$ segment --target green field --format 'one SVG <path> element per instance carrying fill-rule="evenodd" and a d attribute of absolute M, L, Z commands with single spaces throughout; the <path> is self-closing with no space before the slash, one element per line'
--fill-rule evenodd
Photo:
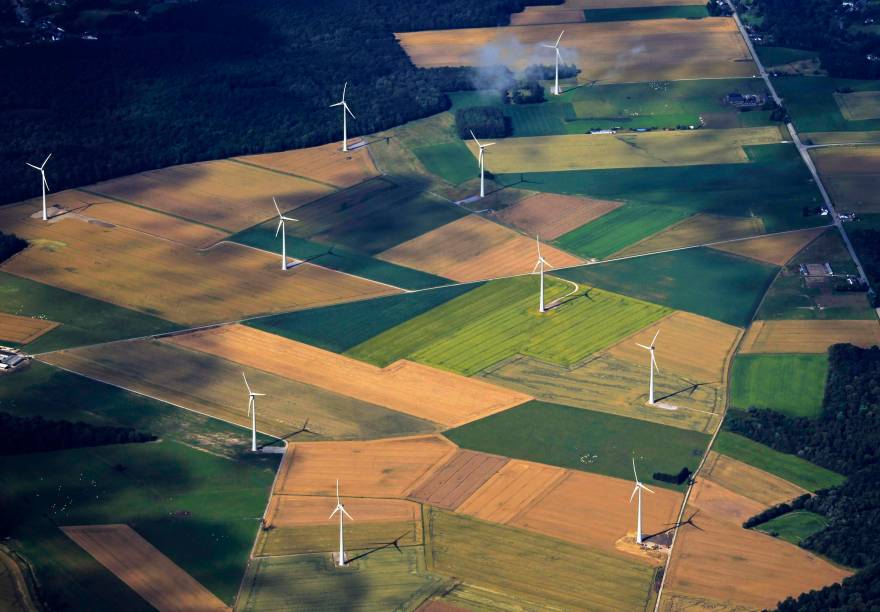
<path fill-rule="evenodd" d="M 27 279 L 22 278 L 0 271 L 0 311 L 12 314 L 42 318 L 63 324 L 26 346 L 29 353 L 36 353 L 124 338 L 137 337 L 170 331 L 180 327 L 168 321 Z"/>
<path fill-rule="evenodd" d="M 257 559 L 253 563 L 242 591 L 242 600 L 238 609 L 247 611 L 278 610 L 370 610 L 380 611 L 414 609 L 423 601 L 444 587 L 444 582 L 426 573 L 422 548 L 407 548 L 398 553 L 394 548 L 378 551 L 344 568 L 333 567 L 330 555 L 303 555 Z"/>
<path fill-rule="evenodd" d="M 597 219 L 559 237 L 554 243 L 561 248 L 586 258 L 604 258 L 626 247 L 665 229 L 670 226 L 690 216 L 688 211 L 676 207 L 641 204 L 633 202 L 613 210 Z"/>
<path fill-rule="evenodd" d="M 520 529 L 484 522 L 474 518 L 433 509 L 428 510 L 428 543 L 426 550 L 428 567 L 434 572 L 451 576 L 469 585 L 482 586 L 506 596 L 516 595 L 517 609 L 643 610 L 650 599 L 655 569 L 643 563 L 596 551 Z"/>
<path fill-rule="evenodd" d="M 816 491 L 842 484 L 846 480 L 844 476 L 813 464 L 797 456 L 778 452 L 765 445 L 753 441 L 743 436 L 726 431 L 719 433 L 712 450 L 746 463 L 787 480 L 810 491 Z"/>
<path fill-rule="evenodd" d="M 795 417 L 816 417 L 821 414 L 828 368 L 828 355 L 798 354 L 740 354 L 734 360 L 731 378 L 731 406 L 742 409 L 753 407 L 771 409 Z"/>
<path fill-rule="evenodd" d="M 707 447 L 709 436 L 702 433 L 620 416 L 538 401 L 532 401 L 448 431 L 444 435 L 462 447 L 505 456 L 627 479 L 632 479 L 631 459 L 634 455 L 642 470 L 641 478 L 648 484 L 682 490 L 686 485 L 679 486 L 655 480 L 651 475 L 656 472 L 676 474 L 685 466 L 694 471 Z"/>
<path fill-rule="evenodd" d="M 233 601 L 248 558 L 280 456 L 253 456 L 248 451 L 243 430 L 36 363 L 30 369 L 0 379 L 0 409 L 7 412 L 84 421 L 101 425 L 129 426 L 161 436 L 156 443 L 116 445 L 4 457 L 0 470 L 5 499 L 0 509 L 5 534 L 13 537 L 12 545 L 34 564 L 42 595 L 54 609 L 145 610 L 145 603 L 57 529 L 58 525 L 126 523 L 227 603 Z M 178 517 L 179 511 L 192 514 Z"/>
<path fill-rule="evenodd" d="M 428 171 L 455 185 L 458 185 L 468 180 L 479 176 L 479 166 L 476 160 L 461 140 L 455 142 L 435 144 L 412 148 L 413 152 Z"/>
<path fill-rule="evenodd" d="M 756 46 L 755 49 L 762 63 L 768 68 L 782 65 L 813 58 L 818 56 L 817 52 L 806 50 L 786 47 L 766 46 Z"/>
<path fill-rule="evenodd" d="M 785 106 L 791 115 L 799 132 L 866 131 L 880 130 L 880 119 L 849 121 L 844 117 L 833 95 L 836 90 L 847 89 L 854 91 L 880 91 L 880 82 L 873 80 L 860 80 L 823 77 L 810 77 L 795 76 L 774 79 L 773 83 L 780 96 L 785 99 Z"/>
<path fill-rule="evenodd" d="M 601 9 L 585 9 L 584 14 L 587 22 L 633 21 L 637 20 L 682 18 L 687 19 L 698 19 L 710 16 L 705 5 L 680 5 L 678 6 L 654 6 L 619 8 Z"/>
<path fill-rule="evenodd" d="M 793 544 L 797 545 L 810 536 L 823 530 L 828 524 L 828 520 L 822 515 L 806 511 L 797 511 L 788 513 L 755 527 L 755 529 L 778 537 Z"/>
<path fill-rule="evenodd" d="M 328 268 L 406 289 L 419 289 L 442 285 L 451 282 L 447 279 L 378 259 L 352 249 L 336 245 L 321 244 L 291 235 L 291 224 L 287 224 L 286 250 L 288 256 Z M 275 236 L 275 220 L 247 229 L 229 238 L 239 243 L 279 254 L 280 267 L 281 238 Z"/>
<path fill-rule="evenodd" d="M 669 313 L 667 309 L 600 290 L 592 290 L 585 296 L 586 287 L 581 288 L 573 298 L 543 314 L 537 312 L 538 278 L 532 275 L 490 282 L 484 285 L 387 331 L 350 350 L 349 355 L 384 367 L 400 358 L 408 358 L 469 376 L 514 354 L 526 354 L 560 365 L 572 364 L 646 326 Z M 548 278 L 547 302 L 571 292 L 571 284 Z"/>
<path fill-rule="evenodd" d="M 778 267 L 707 248 L 701 247 L 567 269 L 559 272 L 559 276 L 581 283 L 594 284 L 599 287 L 673 308 L 688 311 L 742 327 L 748 324 L 763 294 L 777 271 Z"/>
<path fill-rule="evenodd" d="M 255 556 L 274 556 L 338 551 L 338 523 L 329 520 L 326 524 L 291 526 L 274 526 L 269 531 L 261 531 L 255 551 Z M 390 544 L 396 540 L 399 546 L 421 545 L 422 541 L 422 530 L 420 521 L 398 522 L 353 522 L 345 526 L 345 546 L 348 551 L 367 551 L 383 544 Z M 327 497 L 328 509 L 333 507 L 331 499 Z"/>
<path fill-rule="evenodd" d="M 339 353 L 344 352 L 369 339 L 480 286 L 481 282 L 389 296 L 265 317 L 248 321 L 246 325 L 278 335 Z"/>

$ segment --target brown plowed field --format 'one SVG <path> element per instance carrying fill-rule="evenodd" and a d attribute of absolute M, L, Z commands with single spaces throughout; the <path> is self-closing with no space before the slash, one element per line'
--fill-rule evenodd
<path fill-rule="evenodd" d="M 768 507 L 791 500 L 803 494 L 809 492 L 804 489 L 779 477 L 739 461 L 711 451 L 702 472 L 704 477 L 733 492 L 751 499 Z"/>
<path fill-rule="evenodd" d="M 188 325 L 227 321 L 251 315 L 326 305 L 398 292 L 388 286 L 309 264 L 297 265 L 286 272 L 280 271 L 278 257 L 236 244 L 223 243 L 203 252 L 124 228 L 99 225 L 76 218 L 68 218 L 49 224 L 28 217 L 29 209 L 25 205 L 0 208 L 0 226 L 32 242 L 31 246 L 2 265 L 4 271 Z"/>
<path fill-rule="evenodd" d="M 174 216 L 148 209 L 119 202 L 103 202 L 94 204 L 78 212 L 87 218 L 103 221 L 176 242 L 195 248 L 205 248 L 226 238 L 228 233 L 201 224 L 190 222 Z"/>
<path fill-rule="evenodd" d="M 875 320 L 774 320 L 772 321 L 754 321 L 748 331 L 739 350 L 744 353 L 825 353 L 830 345 L 838 343 L 849 343 L 864 347 L 880 344 L 880 324 Z"/>
<path fill-rule="evenodd" d="M 55 322 L 36 318 L 12 315 L 13 314 L 0 313 L 0 340 L 3 340 L 23 345 L 33 341 L 37 338 L 58 326 L 59 324 Z"/>
<path fill-rule="evenodd" d="M 695 383 L 723 383 L 729 356 L 741 332 L 739 328 L 691 313 L 679 311 L 644 329 L 612 346 L 608 351 L 615 358 L 647 366 L 650 354 L 636 344 L 648 345 L 659 329 L 656 344 L 655 355 L 660 372 L 669 372 L 691 379 Z"/>
<path fill-rule="evenodd" d="M 275 527 L 289 527 L 311 525 L 323 525 L 327 523 L 330 512 L 334 509 L 336 502 L 335 496 L 321 497 L 317 496 L 273 495 L 267 514 L 267 523 Z M 360 523 L 371 522 L 404 522 L 421 520 L 421 510 L 419 504 L 408 500 L 398 499 L 347 497 L 344 485 L 340 484 L 340 495 L 347 511 Z"/>
<path fill-rule="evenodd" d="M 341 144 L 336 142 L 321 146 L 258 155 L 244 156 L 236 159 L 276 171 L 300 176 L 344 188 L 352 186 L 379 174 L 366 147 L 346 152 L 341 151 Z"/>
<path fill-rule="evenodd" d="M 743 529 L 740 522 L 763 509 L 763 505 L 727 490 L 706 479 L 697 480 L 686 515 L 690 517 L 698 509 L 693 521 L 700 529 L 684 525 L 679 533 L 667 577 L 667 586 L 671 592 L 697 598 L 705 598 L 758 608 L 774 608 L 777 602 L 790 596 L 838 582 L 850 574 L 794 545 L 757 531 Z"/>
<path fill-rule="evenodd" d="M 288 455 L 279 472 L 275 489 L 275 494 L 294 494 L 335 496 L 335 482 L 339 480 L 341 493 L 345 496 L 358 497 L 403 497 L 411 488 L 417 480 L 425 476 L 436 464 L 456 450 L 455 445 L 440 436 L 415 437 L 363 442 L 329 442 L 299 443 L 288 447 Z"/>
<path fill-rule="evenodd" d="M 706 214 L 696 214 L 664 230 L 613 254 L 612 257 L 617 257 L 654 252 L 726 240 L 730 240 L 763 234 L 764 230 L 762 219 L 755 217 L 734 217 Z"/>
<path fill-rule="evenodd" d="M 635 558 L 616 549 L 615 542 L 636 530 L 636 502 L 628 503 L 634 484 L 628 481 L 579 471 L 569 471 L 563 479 L 537 502 L 513 519 L 510 524 L 591 548 L 601 550 L 630 559 Z M 643 497 L 643 532 L 647 535 L 667 530 L 675 522 L 682 497 L 680 493 L 653 486 L 654 494 L 645 493 Z M 650 562 L 649 558 L 637 557 Z"/>
<path fill-rule="evenodd" d="M 518 460 L 511 460 L 505 465 L 472 495 L 457 508 L 457 512 L 472 515 L 484 520 L 505 524 L 513 520 L 516 516 L 525 511 L 544 493 L 552 488 L 567 473 L 563 469 L 545 465 Z"/>
<path fill-rule="evenodd" d="M 510 26 L 516 26 L 546 24 L 577 23 L 586 21 L 583 8 L 566 8 L 562 6 L 528 6 L 522 12 L 510 14 Z"/>
<path fill-rule="evenodd" d="M 766 236 L 718 245 L 711 247 L 722 251 L 781 266 L 785 264 L 810 243 L 823 233 L 828 228 L 815 228 L 806 230 Z"/>
<path fill-rule="evenodd" d="M 468 498 L 507 463 L 507 458 L 487 454 L 469 450 L 459 450 L 444 464 L 433 471 L 428 479 L 422 482 L 407 496 L 420 502 L 447 509 L 453 510 Z"/>
<path fill-rule="evenodd" d="M 333 192 L 334 188 L 321 183 L 228 160 L 220 160 L 177 166 L 151 171 L 98 183 L 87 188 L 91 191 L 138 205 L 186 218 L 229 231 L 238 231 L 277 216 L 271 197 L 276 197 L 280 206 L 288 211 Z"/>
<path fill-rule="evenodd" d="M 563 48 L 564 57 L 574 58 L 583 71 L 578 77 L 578 81 L 624 82 L 719 77 L 749 77 L 754 75 L 755 67 L 733 20 L 726 18 L 707 18 L 699 20 L 665 19 L 600 23 L 576 23 L 567 25 Z M 560 32 L 560 25 L 549 24 L 504 28 L 477 28 L 400 33 L 396 35 L 413 62 L 420 67 L 467 66 L 501 63 L 517 70 L 533 62 L 533 54 L 522 49 L 537 49 L 538 44 L 555 41 Z M 485 47 L 497 47 L 501 53 L 489 55 L 484 52 Z"/>
<path fill-rule="evenodd" d="M 383 252 L 377 256 L 382 259 L 463 282 L 529 273 L 533 270 L 537 256 L 535 241 L 502 226 L 474 215 L 469 215 Z M 571 266 L 583 263 L 582 259 L 570 255 L 543 243 L 542 254 L 549 263 L 557 267 Z"/>
<path fill-rule="evenodd" d="M 224 603 L 126 524 L 60 527 L 65 534 L 153 606 L 162 612 L 169 611 L 188 611 L 230 610 Z"/>
<path fill-rule="evenodd" d="M 237 324 L 171 337 L 166 340 L 177 345 L 215 355 L 274 374 L 452 427 L 501 411 L 529 400 L 530 396 L 488 383 L 403 360 L 382 368 L 252 328 Z"/>
<path fill-rule="evenodd" d="M 880 196 L 876 187 L 880 178 L 880 147 L 861 146 L 857 147 L 831 147 L 811 150 L 811 154 L 836 206 L 846 211 L 851 210 L 862 213 L 880 213 Z M 860 140 L 877 142 L 877 133 Z"/>
<path fill-rule="evenodd" d="M 499 212 L 497 218 L 503 222 L 516 227 L 531 235 L 539 236 L 543 240 L 550 241 L 591 221 L 621 206 L 619 202 L 553 194 L 538 194 L 521 200 Z"/>

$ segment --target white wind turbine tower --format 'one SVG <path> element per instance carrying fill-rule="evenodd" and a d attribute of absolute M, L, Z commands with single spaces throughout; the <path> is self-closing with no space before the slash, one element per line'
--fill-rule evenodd
<path fill-rule="evenodd" d="M 352 113 L 345 100 L 345 95 L 347 87 L 347 81 L 344 85 L 341 101 L 329 106 L 331 107 L 342 106 L 343 128 L 343 140 L 342 151 L 348 151 L 347 142 L 347 119 L 346 114 L 351 115 L 353 119 L 356 119 L 355 115 Z"/>
<path fill-rule="evenodd" d="M 485 195 L 484 182 L 484 149 L 495 144 L 496 143 L 489 143 L 481 144 L 475 136 L 472 130 L 470 132 L 479 149 L 480 182 L 480 196 L 482 199 Z"/>
<path fill-rule="evenodd" d="M 253 392 L 248 383 L 244 372 L 242 372 L 243 377 L 249 396 L 248 411 L 248 415 L 252 417 L 252 452 L 257 452 L 256 439 L 256 404 L 255 397 L 260 396 L 265 396 L 265 394 Z"/>
<path fill-rule="evenodd" d="M 559 67 L 561 56 L 559 45 L 564 32 L 564 29 L 560 34 L 555 44 L 551 45 L 545 43 L 541 45 L 547 48 L 551 48 L 555 50 L 555 83 L 553 91 L 554 95 L 560 95 L 561 93 L 559 85 Z"/>
<path fill-rule="evenodd" d="M 45 167 L 52 154 L 50 153 L 41 165 L 37 166 L 26 161 L 26 165 L 40 172 L 41 176 L 42 196 L 42 220 L 47 221 L 47 215 L 46 194 L 49 189 L 45 174 Z"/>
<path fill-rule="evenodd" d="M 650 353 L 650 357 L 649 372 L 650 370 L 649 394 L 648 405 L 654 405 L 654 370 L 659 374 L 659 368 L 656 363 L 655 354 L 656 339 L 659 334 L 659 328 L 651 342 L 650 346 L 647 346 L 637 343 L 638 346 L 649 351 Z"/>
<path fill-rule="evenodd" d="M 540 271 L 540 284 L 539 307 L 539 312 L 541 313 L 545 312 L 544 293 L 544 276 L 545 266 L 554 267 L 544 259 L 541 253 L 539 237 L 536 236 L 537 251 L 538 257 L 535 267 L 533 269 L 533 275 L 536 271 Z"/>
<path fill-rule="evenodd" d="M 639 481 L 636 471 L 635 462 L 633 457 L 632 461 L 635 480 L 635 485 L 632 495 L 631 493 L 630 504 L 633 498 L 636 494 L 638 495 L 637 508 L 637 521 L 636 542 L 641 545 L 642 541 L 642 529 L 641 514 L 642 494 L 642 490 L 646 491 L 653 494 L 654 492 Z"/>
<path fill-rule="evenodd" d="M 279 217 L 279 221 L 275 235 L 276 238 L 281 231 L 282 239 L 282 270 L 288 269 L 286 251 L 286 244 L 285 221 L 291 221 L 296 222 L 299 220 L 284 216 L 281 211 L 274 196 L 273 197 L 273 202 Z"/>
<path fill-rule="evenodd" d="M 337 478 L 336 485 L 336 493 L 337 503 L 335 508 L 329 518 L 333 518 L 333 516 L 339 513 L 339 548 L 337 565 L 341 567 L 345 565 L 345 559 L 343 533 L 343 515 L 351 520 L 354 520 L 348 513 L 341 502 L 339 495 L 339 484 Z"/>

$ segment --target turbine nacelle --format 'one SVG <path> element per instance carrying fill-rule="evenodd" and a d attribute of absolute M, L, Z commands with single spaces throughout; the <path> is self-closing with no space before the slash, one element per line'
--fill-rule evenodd
<path fill-rule="evenodd" d="M 635 485 L 633 491 L 630 498 L 630 504 L 639 490 L 643 490 L 653 494 L 654 491 L 645 486 L 638 478 L 636 470 L 634 458 L 632 460 L 633 471 L 634 473 Z"/>

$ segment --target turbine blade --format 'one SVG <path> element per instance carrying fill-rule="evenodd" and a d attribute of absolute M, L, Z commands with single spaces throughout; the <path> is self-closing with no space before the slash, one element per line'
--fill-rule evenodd
<path fill-rule="evenodd" d="M 266 396 L 266 394 L 253 392 L 252 394 L 251 392 L 251 396 L 255 397 L 258 396 Z"/>
<path fill-rule="evenodd" d="M 631 503 L 635 495 L 638 490 L 638 486 L 633 489 L 633 491 L 629 500 L 629 503 Z"/>
<path fill-rule="evenodd" d="M 651 347 L 638 343 L 636 343 L 637 346 L 647 350 L 651 350 Z"/>
<path fill-rule="evenodd" d="M 282 215 L 281 218 L 282 219 L 286 221 L 289 221 L 298 222 L 298 219 L 287 217 Z"/>
<path fill-rule="evenodd" d="M 632 457 L 632 464 L 634 475 L 637 485 L 637 487 L 639 482 L 638 480 L 635 463 L 634 457 Z"/>
<path fill-rule="evenodd" d="M 349 513 L 345 510 L 343 506 L 340 506 L 340 508 L 342 512 L 345 516 L 351 520 L 354 520 Z"/>
<path fill-rule="evenodd" d="M 551 268 L 556 268 L 552 264 L 542 258 L 543 263 L 547 266 Z"/>
<path fill-rule="evenodd" d="M 47 191 L 50 191 L 50 188 L 45 176 L 44 172 L 42 175 L 42 181 Z"/>
<path fill-rule="evenodd" d="M 52 155 L 52 153 L 50 153 L 45 159 L 42 165 L 41 164 L 41 169 L 44 167 L 51 157 Z"/>
<path fill-rule="evenodd" d="M 333 518 L 334 515 L 339 511 L 340 507 L 338 504 L 337 506 L 333 511 L 328 518 L 328 519 Z"/>
<path fill-rule="evenodd" d="M 552 48 L 550 49 L 555 48 L 554 45 L 543 43 L 541 43 L 541 47 Z"/>
<path fill-rule="evenodd" d="M 648 492 L 653 494 L 654 492 L 654 491 L 647 487 L 641 484 L 640 483 L 640 487 L 644 490 Z"/>
<path fill-rule="evenodd" d="M 336 492 L 337 504 L 339 504 L 339 482 L 337 478 L 336 483 Z"/>
<path fill-rule="evenodd" d="M 490 142 L 492 143 L 487 143 L 482 145 L 482 148 L 484 148 L 495 145 L 496 143 L 494 142 Z"/>
<path fill-rule="evenodd" d="M 282 228 L 284 224 L 283 218 L 279 220 L 276 230 L 275 235 L 275 237 L 277 237 Z"/>
<path fill-rule="evenodd" d="M 659 375 L 660 371 L 659 367 L 656 362 L 656 358 L 654 357 L 654 353 L 652 350 L 651 356 L 652 360 L 652 364 L 654 368 Z"/>
<path fill-rule="evenodd" d="M 347 87 L 347 82 L 345 82 L 342 94 L 342 100 L 344 103 Z"/>
<path fill-rule="evenodd" d="M 475 142 L 477 143 L 478 147 L 480 147 L 482 153 L 482 146 L 479 141 L 476 137 L 473 131 L 474 130 L 469 130 L 472 137 Z"/>
<path fill-rule="evenodd" d="M 538 271 L 541 265 L 541 260 L 539 259 L 537 263 L 535 265 L 532 271 L 532 275 L 533 274 Z"/>
<path fill-rule="evenodd" d="M 346 103 L 343 102 L 343 106 L 345 111 L 354 119 L 356 119 L 356 117 L 352 112 Z"/>
<path fill-rule="evenodd" d="M 540 242 L 539 237 L 540 236 L 536 235 L 536 243 L 538 255 L 539 260 L 542 259 L 541 255 Z"/>
<path fill-rule="evenodd" d="M 343 105 L 344 101 L 341 101 L 330 105 L 329 107 L 335 107 Z"/>
<path fill-rule="evenodd" d="M 26 165 L 36 170 L 40 171 L 43 170 L 39 167 L 28 162 L 26 162 Z"/>
<path fill-rule="evenodd" d="M 272 200 L 277 212 L 278 212 L 279 217 L 283 216 L 278 205 L 276 199 L 273 195 Z"/>
<path fill-rule="evenodd" d="M 654 337 L 651 342 L 651 346 L 652 348 L 655 344 L 656 340 L 659 335 L 660 330 L 658 329 Z"/>
<path fill-rule="evenodd" d="M 554 47 L 558 47 L 559 44 L 564 34 L 564 30 L 562 30 L 554 46 Z"/>
<path fill-rule="evenodd" d="M 252 395 L 252 391 L 249 385 L 244 372 L 242 372 L 242 375 L 249 394 Z"/>

